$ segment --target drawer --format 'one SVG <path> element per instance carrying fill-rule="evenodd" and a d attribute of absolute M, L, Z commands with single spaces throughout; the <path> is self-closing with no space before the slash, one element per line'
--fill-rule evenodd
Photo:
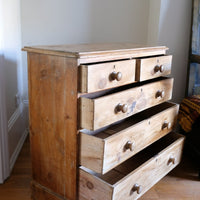
<path fill-rule="evenodd" d="M 124 60 L 126 61 L 122 61 L 103 63 L 99 64 L 81 65 L 80 68 L 80 75 L 81 79 L 80 84 L 80 92 L 84 93 L 88 93 L 106 89 L 116 87 L 135 82 L 135 75 L 136 61 L 134 60 Z"/>
<path fill-rule="evenodd" d="M 136 81 L 142 81 L 155 78 L 161 76 L 165 76 L 171 73 L 172 55 L 169 55 L 165 56 L 153 57 L 149 58 L 137 59 L 136 63 Z"/>
<path fill-rule="evenodd" d="M 182 152 L 184 140 L 184 137 L 174 133 L 169 133 L 169 134 L 147 148 L 141 152 L 131 158 L 116 168 L 112 170 L 104 175 L 98 174 L 84 167 L 80 167 L 79 172 L 79 199 L 82 200 L 93 200 L 91 199 L 100 200 L 104 199 L 109 200 L 120 200 L 124 199 L 129 200 L 138 199 L 142 195 L 148 190 L 176 166 L 178 165 L 181 159 Z"/>
<path fill-rule="evenodd" d="M 80 141 L 81 145 L 80 152 L 80 164 L 98 173 L 104 174 L 140 151 L 146 147 L 172 131 L 173 128 L 176 123 L 179 105 L 172 103 L 166 102 L 158 106 L 151 108 L 133 116 L 116 125 L 108 127 L 105 130 L 95 131 L 82 130 L 80 133 Z"/>
<path fill-rule="evenodd" d="M 80 98 L 80 126 L 84 129 L 95 130 L 115 122 L 128 117 L 141 111 L 171 99 L 173 82 L 173 78 L 160 78 L 153 82 L 148 83 L 144 84 L 140 84 L 139 86 L 128 89 L 123 90 L 118 92 L 95 98 L 83 97 Z"/>

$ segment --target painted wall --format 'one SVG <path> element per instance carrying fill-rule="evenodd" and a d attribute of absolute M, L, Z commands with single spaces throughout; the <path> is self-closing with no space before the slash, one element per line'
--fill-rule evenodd
<path fill-rule="evenodd" d="M 185 96 L 185 92 L 187 72 L 188 59 L 189 47 L 190 33 L 191 19 L 192 1 L 184 0 L 151 0 L 150 11 L 149 23 L 148 36 L 148 44 L 166 45 L 169 49 L 168 53 L 173 55 L 172 71 L 171 76 L 175 79 L 174 83 L 173 96 L 173 101 L 180 103 Z"/>
<path fill-rule="evenodd" d="M 175 78 L 173 94 L 173 98 L 176 102 L 180 102 L 184 98 L 185 94 L 186 81 L 187 73 L 188 60 L 189 46 L 190 35 L 191 23 L 191 19 L 192 1 L 184 0 L 171 0 L 165 1 L 167 0 L 162 0 L 161 3 L 160 19 L 159 26 L 159 31 L 158 44 L 164 43 L 170 48 L 169 53 L 173 54 L 173 59 L 172 76 Z"/>
<path fill-rule="evenodd" d="M 9 155 L 7 159 L 9 160 L 10 170 L 11 170 L 13 166 L 24 140 L 27 134 L 28 121 L 27 111 L 28 107 L 24 105 L 22 100 L 23 92 L 23 77 L 21 59 L 21 15 L 20 0 L 3 0 L 0 5 L 1 7 L 1 24 L 0 22 L 1 30 L 0 38 L 1 44 L 1 64 L 4 69 L 4 73 L 0 76 L 4 76 L 5 82 L 5 93 L 7 118 L 7 132 L 3 134 L 7 134 L 9 150 Z M 15 98 L 17 94 L 18 98 Z"/>
<path fill-rule="evenodd" d="M 66 0 L 22 0 L 21 3 L 21 14 L 22 36 L 22 45 L 55 44 L 91 43 L 106 42 L 129 42 L 145 44 L 147 40 L 148 20 L 148 13 L 149 1 L 143 0 L 128 0 L 124 1 L 120 0 L 101 0 L 103 1 L 95 0 L 74 1 Z M 27 81 L 26 76 L 27 72 L 24 69 L 25 86 L 24 90 L 27 91 Z M 23 67 L 26 68 L 26 53 L 23 53 Z"/>

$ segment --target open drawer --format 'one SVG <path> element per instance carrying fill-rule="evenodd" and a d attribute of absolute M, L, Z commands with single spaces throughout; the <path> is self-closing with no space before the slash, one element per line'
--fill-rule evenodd
<path fill-rule="evenodd" d="M 166 102 L 149 109 L 148 109 L 129 118 L 115 125 L 106 128 L 102 130 L 95 131 L 81 130 L 80 133 L 80 164 L 98 173 L 102 173 L 103 174 L 115 167 L 146 147 L 172 131 L 173 128 L 176 123 L 178 113 L 179 105 L 170 102 Z"/>
<path fill-rule="evenodd" d="M 101 199 L 110 200 L 120 200 L 124 199 L 129 200 L 137 199 L 153 186 L 156 183 L 176 166 L 178 165 L 181 159 L 182 152 L 184 141 L 184 137 L 178 134 L 172 132 L 142 151 L 114 169 L 110 171 L 104 175 L 98 174 L 84 167 L 80 167 L 79 172 L 79 200 L 103 200 Z"/>
<path fill-rule="evenodd" d="M 129 85 L 129 89 L 122 87 L 119 91 L 115 92 L 101 96 L 93 97 L 88 96 L 80 98 L 80 127 L 84 129 L 95 130 L 103 127 L 118 121 L 126 118 L 141 111 L 169 100 L 171 99 L 173 83 L 173 78 L 158 78 L 156 80 L 140 84 L 134 85 Z"/>

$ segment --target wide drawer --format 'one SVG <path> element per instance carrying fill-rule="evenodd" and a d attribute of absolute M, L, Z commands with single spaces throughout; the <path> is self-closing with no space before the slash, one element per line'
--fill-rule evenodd
<path fill-rule="evenodd" d="M 116 87 L 135 82 L 135 74 L 136 62 L 133 58 L 133 60 L 129 60 L 113 62 L 103 63 L 99 64 L 81 65 L 80 68 L 80 92 L 86 93 L 93 92 L 105 89 Z"/>
<path fill-rule="evenodd" d="M 142 112 L 131 117 L 116 125 L 108 127 L 104 130 L 97 131 L 91 132 L 93 131 L 84 130 L 80 131 L 80 142 L 81 146 L 80 151 L 80 164 L 98 173 L 104 174 L 146 147 L 172 131 L 173 128 L 176 123 L 179 105 L 172 103 L 166 102 L 162 104 L 149 109 Z"/>
<path fill-rule="evenodd" d="M 128 117 L 136 113 L 171 99 L 173 82 L 173 78 L 160 78 L 153 82 L 148 83 L 135 87 L 111 94 L 96 98 L 82 97 L 80 99 L 80 124 L 81 128 L 83 128 L 91 130 L 95 130 L 120 120 Z"/>
<path fill-rule="evenodd" d="M 137 59 L 136 63 L 136 81 L 142 81 L 155 78 L 161 76 L 165 76 L 171 73 L 172 55 L 169 55 L 165 56 L 153 57 L 149 58 Z"/>
<path fill-rule="evenodd" d="M 106 199 L 104 200 L 120 200 L 124 199 L 129 200 L 138 199 L 142 195 L 148 190 L 176 166 L 177 166 L 181 159 L 182 152 L 184 140 L 184 137 L 174 133 L 171 133 L 161 139 L 144 150 L 131 158 L 116 168 L 104 175 L 98 174 L 84 167 L 80 167 L 79 172 L 79 200 L 91 200 L 93 199 L 98 200 Z"/>

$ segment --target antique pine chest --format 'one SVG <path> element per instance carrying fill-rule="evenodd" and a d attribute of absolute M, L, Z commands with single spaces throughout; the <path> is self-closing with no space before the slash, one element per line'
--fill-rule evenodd
<path fill-rule="evenodd" d="M 91 44 L 69 45 L 26 47 L 23 49 L 28 52 L 29 103 L 30 107 L 30 132 L 32 167 L 32 200 L 44 200 L 48 199 L 55 200 L 130 200 L 137 199 L 169 172 L 180 162 L 184 138 L 178 134 L 172 132 L 176 122 L 179 105 L 169 102 L 172 96 L 173 78 L 163 76 L 169 75 L 171 71 L 172 56 L 166 54 L 167 48 L 163 46 L 153 47 L 137 46 L 127 43 L 119 44 Z"/>

